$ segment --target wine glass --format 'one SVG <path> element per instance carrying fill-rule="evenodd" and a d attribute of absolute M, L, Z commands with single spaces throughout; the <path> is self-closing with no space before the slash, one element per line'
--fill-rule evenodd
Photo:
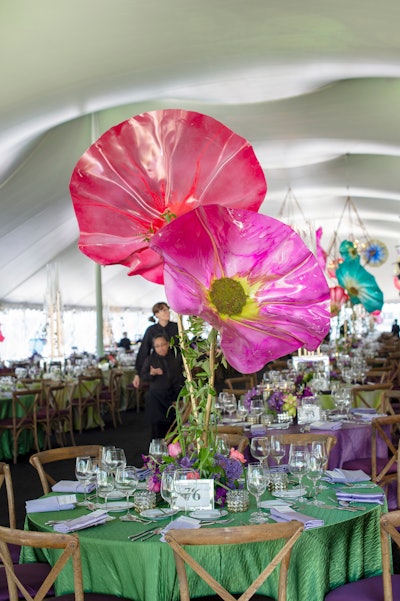
<path fill-rule="evenodd" d="M 108 468 L 108 466 L 100 465 L 97 471 L 96 480 L 97 495 L 103 495 L 105 500 L 104 508 L 107 510 L 107 504 L 109 495 L 114 489 L 115 485 L 115 481 L 114 476 Z"/>
<path fill-rule="evenodd" d="M 247 488 L 250 494 L 251 494 L 256 498 L 257 511 L 251 514 L 249 522 L 253 524 L 258 524 L 267 522 L 268 518 L 263 514 L 259 507 L 260 498 L 265 491 L 267 486 L 267 478 L 262 466 L 260 463 L 249 463 L 247 469 Z"/>
<path fill-rule="evenodd" d="M 251 441 L 250 447 L 251 453 L 254 458 L 258 458 L 262 467 L 264 467 L 264 460 L 267 468 L 268 466 L 268 457 L 270 453 L 270 439 L 267 437 L 253 437 Z"/>
<path fill-rule="evenodd" d="M 258 423 L 260 417 L 264 411 L 264 402 L 262 398 L 252 398 L 250 402 L 250 413 L 251 415 L 256 417 Z"/>
<path fill-rule="evenodd" d="M 149 453 L 156 461 L 160 463 L 165 455 L 168 453 L 168 448 L 165 439 L 153 439 L 150 444 L 149 449 Z"/>
<path fill-rule="evenodd" d="M 84 496 L 84 500 L 77 505 L 83 506 L 88 506 L 87 495 L 87 485 L 89 484 L 91 477 L 93 468 L 92 467 L 92 458 L 89 456 L 77 456 L 75 464 L 75 474 L 78 481 L 82 483 L 83 487 Z"/>
<path fill-rule="evenodd" d="M 246 418 L 248 414 L 248 410 L 244 400 L 243 398 L 242 398 L 238 400 L 237 405 L 237 416 L 244 421 L 245 421 Z"/>
<path fill-rule="evenodd" d="M 302 481 L 303 477 L 306 473 L 308 468 L 308 459 L 309 453 L 307 445 L 301 444 L 291 444 L 289 452 L 289 459 L 288 466 L 290 471 L 293 475 L 297 476 L 299 483 L 299 488 L 302 489 Z M 299 499 L 301 502 L 305 500 L 302 496 Z"/>
<path fill-rule="evenodd" d="M 196 481 L 197 479 L 195 470 L 190 469 L 178 469 L 174 472 L 173 481 L 173 485 L 176 495 L 183 497 L 185 504 L 185 515 L 187 515 L 188 507 L 188 501 L 191 496 L 196 488 Z"/>
<path fill-rule="evenodd" d="M 236 396 L 233 394 L 229 393 L 226 395 L 226 399 L 224 404 L 225 410 L 229 415 L 230 418 L 236 412 L 237 408 L 237 403 Z"/>
<path fill-rule="evenodd" d="M 220 434 L 216 436 L 215 443 L 215 447 L 216 453 L 217 453 L 226 457 L 228 457 L 230 452 L 230 450 L 227 436 L 223 434 Z"/>
<path fill-rule="evenodd" d="M 311 449 L 311 453 L 317 456 L 320 460 L 322 466 L 324 470 L 327 469 L 328 458 L 328 454 L 325 441 L 321 440 L 314 440 L 312 443 Z"/>
<path fill-rule="evenodd" d="M 107 451 L 105 455 L 105 459 L 104 463 L 109 469 L 109 470 L 115 474 L 117 468 L 126 466 L 126 459 L 124 449 L 115 447 L 114 448 L 110 447 Z"/>
<path fill-rule="evenodd" d="M 285 455 L 285 446 L 282 437 L 279 435 L 272 435 L 270 438 L 270 456 L 275 459 L 276 462 L 279 466 L 281 461 Z"/>
<path fill-rule="evenodd" d="M 138 477 L 136 468 L 132 466 L 120 466 L 116 468 L 115 481 L 115 488 L 126 495 L 127 511 L 125 516 L 120 517 L 121 520 L 129 520 L 131 515 L 129 504 L 129 497 L 133 494 L 136 489 L 138 485 Z"/>
<path fill-rule="evenodd" d="M 160 487 L 160 492 L 161 496 L 165 502 L 169 505 L 169 508 L 172 514 L 172 507 L 174 499 L 174 492 L 175 494 L 174 485 L 174 471 L 167 468 L 162 472 Z"/>
<path fill-rule="evenodd" d="M 314 499 L 313 504 L 318 505 L 319 503 L 317 500 L 317 483 L 320 479 L 324 471 L 322 464 L 321 459 L 318 454 L 315 454 L 311 452 L 308 457 L 308 464 L 307 477 L 312 481 L 313 485 L 313 490 L 312 494 Z"/>

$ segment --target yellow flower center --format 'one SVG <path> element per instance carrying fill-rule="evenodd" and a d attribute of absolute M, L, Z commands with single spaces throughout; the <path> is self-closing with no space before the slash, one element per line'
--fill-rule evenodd
<path fill-rule="evenodd" d="M 224 314 L 229 316 L 240 315 L 246 305 L 247 300 L 247 296 L 243 287 L 239 281 L 229 278 L 220 278 L 213 282 L 209 293 L 210 299 L 215 306 L 219 314 Z"/>
<path fill-rule="evenodd" d="M 349 294 L 352 296 L 358 296 L 358 290 L 355 286 L 351 286 L 348 290 Z"/>

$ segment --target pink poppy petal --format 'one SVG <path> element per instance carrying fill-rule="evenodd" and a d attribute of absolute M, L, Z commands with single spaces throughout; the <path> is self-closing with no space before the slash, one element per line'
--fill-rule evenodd
<path fill-rule="evenodd" d="M 219 206 L 207 206 L 195 210 L 179 218 L 161 230 L 151 239 L 151 246 L 163 255 L 165 266 L 164 280 L 167 298 L 172 308 L 182 314 L 199 315 L 220 332 L 222 349 L 229 363 L 244 374 L 260 370 L 266 363 L 305 346 L 308 350 L 316 349 L 329 330 L 329 287 L 316 259 L 297 234 L 288 226 L 272 218 L 241 209 L 229 209 Z M 246 281 L 247 305 L 240 314 L 220 314 L 209 298 L 209 291 L 214 280 L 222 278 Z"/>
<path fill-rule="evenodd" d="M 258 210 L 266 194 L 265 177 L 249 143 L 213 118 L 194 112 L 175 109 L 168 109 L 140 114 L 109 129 L 85 152 L 74 168 L 70 184 L 70 190 L 80 229 L 79 247 L 83 253 L 101 264 L 122 263 L 130 268 L 130 275 L 139 274 L 152 281 L 162 284 L 162 261 L 159 255 L 149 248 L 149 238 L 173 217 L 181 215 L 201 205 L 214 204 Z"/>

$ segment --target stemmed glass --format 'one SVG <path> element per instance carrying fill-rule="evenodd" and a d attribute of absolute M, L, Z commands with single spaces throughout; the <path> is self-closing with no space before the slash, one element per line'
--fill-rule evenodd
<path fill-rule="evenodd" d="M 268 457 L 270 453 L 270 439 L 267 437 L 253 437 L 251 441 L 250 447 L 251 453 L 254 458 L 258 458 L 262 467 L 264 467 L 264 461 L 267 468 L 268 466 Z"/>
<path fill-rule="evenodd" d="M 105 456 L 104 464 L 109 468 L 109 470 L 115 474 L 117 468 L 126 466 L 126 459 L 124 450 L 121 448 L 111 447 L 106 451 Z"/>
<path fill-rule="evenodd" d="M 172 515 L 172 507 L 174 499 L 174 492 L 175 494 L 174 485 L 174 472 L 166 468 L 162 473 L 160 488 L 160 492 L 161 496 L 165 502 L 169 505 L 170 511 Z"/>
<path fill-rule="evenodd" d="M 178 469 L 174 472 L 173 481 L 174 492 L 178 495 L 184 498 L 185 504 L 185 510 L 184 508 L 185 515 L 187 515 L 188 507 L 188 500 L 195 490 L 196 486 L 196 474 L 194 470 L 188 469 Z"/>
<path fill-rule="evenodd" d="M 103 465 L 100 465 L 97 471 L 97 482 L 96 480 L 97 494 L 99 495 L 103 495 L 105 500 L 104 508 L 107 510 L 107 505 L 109 494 L 114 490 L 115 484 L 114 476 L 113 475 L 108 468 Z"/>
<path fill-rule="evenodd" d="M 233 394 L 229 393 L 226 395 L 226 399 L 224 405 L 225 410 L 229 415 L 230 418 L 236 411 L 237 407 L 237 403 L 236 396 Z"/>
<path fill-rule="evenodd" d="M 323 470 L 327 469 L 328 457 L 328 455 L 325 441 L 321 440 L 314 440 L 312 443 L 311 449 L 311 453 L 319 457 Z"/>
<path fill-rule="evenodd" d="M 246 405 L 244 399 L 239 399 L 237 403 L 237 416 L 243 420 L 245 420 L 248 414 L 248 410 Z"/>
<path fill-rule="evenodd" d="M 313 497 L 314 499 L 313 504 L 317 505 L 321 503 L 317 499 L 317 483 L 322 476 L 324 470 L 322 464 L 321 458 L 318 455 L 311 452 L 308 458 L 308 466 L 307 477 L 312 481 L 313 485 Z"/>
<path fill-rule="evenodd" d="M 281 461 L 285 455 L 285 445 L 283 444 L 282 437 L 278 435 L 272 435 L 270 439 L 270 456 L 275 459 L 276 462 L 279 466 Z"/>
<path fill-rule="evenodd" d="M 297 444 L 291 444 L 289 452 L 289 459 L 288 466 L 290 471 L 293 475 L 297 476 L 299 483 L 299 488 L 302 489 L 302 482 L 303 476 L 307 473 L 308 465 L 308 461 L 309 453 L 307 445 Z M 305 501 L 304 497 L 300 497 L 298 501 Z"/>
<path fill-rule="evenodd" d="M 220 454 L 227 457 L 229 456 L 230 451 L 227 437 L 223 434 L 221 434 L 216 436 L 215 443 L 215 447 L 216 453 Z"/>
<path fill-rule="evenodd" d="M 126 495 L 127 511 L 126 515 L 119 518 L 122 520 L 129 520 L 131 515 L 129 504 L 129 497 L 133 494 L 137 487 L 139 481 L 136 468 L 132 466 L 127 466 L 123 467 L 117 467 L 115 477 L 115 488 Z"/>
<path fill-rule="evenodd" d="M 92 458 L 89 456 L 79 456 L 76 458 L 75 469 L 75 474 L 78 481 L 82 483 L 83 487 L 84 495 L 84 500 L 77 505 L 84 506 L 88 506 L 87 495 L 87 486 L 90 482 L 93 470 L 92 463 Z"/>
<path fill-rule="evenodd" d="M 168 454 L 168 448 L 165 439 L 153 439 L 150 444 L 149 449 L 149 453 L 157 462 L 161 462 L 163 457 Z"/>
<path fill-rule="evenodd" d="M 262 466 L 260 463 L 249 463 L 247 469 L 247 488 L 250 494 L 251 494 L 256 498 L 257 512 L 252 513 L 250 516 L 249 522 L 253 524 L 258 524 L 267 522 L 268 518 L 263 514 L 259 507 L 260 498 L 265 491 L 267 486 L 267 478 Z"/>
<path fill-rule="evenodd" d="M 261 415 L 263 414 L 264 410 L 264 403 L 263 399 L 259 398 L 255 398 L 250 401 L 250 415 L 255 416 L 258 422 Z"/>

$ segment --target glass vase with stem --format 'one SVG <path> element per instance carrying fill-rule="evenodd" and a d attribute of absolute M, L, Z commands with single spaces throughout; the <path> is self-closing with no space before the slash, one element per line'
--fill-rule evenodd
<path fill-rule="evenodd" d="M 308 462 L 309 450 L 307 445 L 303 444 L 290 444 L 288 468 L 291 474 L 297 477 L 299 483 L 299 487 L 301 496 L 299 498 L 299 502 L 305 502 L 305 499 L 302 495 L 302 481 L 304 476 L 307 472 L 308 468 Z"/>
<path fill-rule="evenodd" d="M 196 489 L 196 485 L 197 475 L 194 469 L 178 469 L 174 471 L 173 481 L 173 485 L 175 494 L 177 497 L 181 496 L 184 500 L 184 510 L 186 516 L 188 512 L 188 503 L 189 499 L 192 495 Z"/>
<path fill-rule="evenodd" d="M 91 477 L 93 468 L 92 465 L 92 458 L 89 456 L 77 456 L 75 463 L 75 474 L 77 479 L 82 485 L 84 496 L 84 500 L 77 504 L 81 506 L 88 506 L 87 495 L 87 488 L 90 482 Z"/>
<path fill-rule="evenodd" d="M 115 488 L 115 481 L 114 476 L 111 472 L 108 467 L 101 464 L 97 471 L 96 485 L 98 497 L 103 496 L 105 500 L 104 509 L 107 510 L 108 499 L 110 494 Z"/>
<path fill-rule="evenodd" d="M 259 459 L 260 463 L 264 469 L 268 469 L 268 457 L 270 453 L 270 441 L 269 437 L 254 437 L 251 439 L 250 450 L 252 455 L 255 459 Z"/>
<path fill-rule="evenodd" d="M 262 512 L 259 506 L 260 499 L 262 495 L 266 490 L 267 484 L 267 477 L 261 463 L 249 463 L 247 467 L 246 479 L 247 491 L 254 496 L 256 501 L 257 511 L 250 515 L 249 523 L 254 524 L 259 524 L 268 522 L 268 518 Z"/>
<path fill-rule="evenodd" d="M 130 510 L 131 506 L 129 503 L 129 497 L 133 495 L 134 492 L 137 488 L 139 480 L 137 470 L 134 466 L 123 466 L 121 467 L 117 467 L 115 475 L 115 489 L 125 494 L 126 498 L 127 513 L 119 518 L 123 521 L 129 521 L 131 518 L 131 512 Z"/>
<path fill-rule="evenodd" d="M 313 505 L 318 505 L 322 503 L 317 500 L 318 490 L 317 483 L 321 478 L 324 470 L 323 469 L 321 460 L 319 456 L 311 452 L 308 457 L 308 461 L 307 478 L 312 481 L 312 489 Z"/>
<path fill-rule="evenodd" d="M 278 435 L 271 435 L 270 440 L 270 455 L 276 462 L 279 466 L 282 459 L 283 459 L 286 453 L 286 447 L 283 441 L 282 436 Z"/>

